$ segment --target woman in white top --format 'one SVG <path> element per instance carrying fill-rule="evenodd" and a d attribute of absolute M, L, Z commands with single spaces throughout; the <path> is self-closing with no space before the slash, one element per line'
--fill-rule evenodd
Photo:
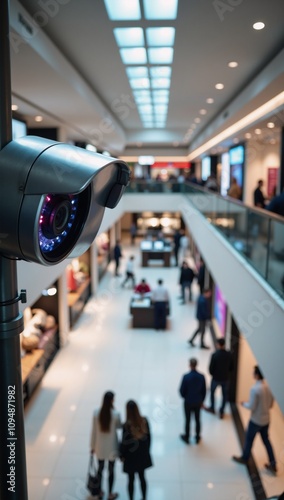
<path fill-rule="evenodd" d="M 105 461 L 106 459 L 108 462 L 108 485 L 109 491 L 108 500 L 112 500 L 118 497 L 118 494 L 112 492 L 114 480 L 114 466 L 116 457 L 118 457 L 118 446 L 117 429 L 121 428 L 121 419 L 119 413 L 113 408 L 114 396 L 114 392 L 109 391 L 104 394 L 102 407 L 94 412 L 91 439 L 91 452 L 96 454 L 98 461 L 98 474 L 100 490 L 100 498 L 104 497 L 101 488 L 102 477 Z"/>

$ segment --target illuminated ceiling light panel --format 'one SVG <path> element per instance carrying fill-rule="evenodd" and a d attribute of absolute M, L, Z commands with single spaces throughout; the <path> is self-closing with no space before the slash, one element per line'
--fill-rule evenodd
<path fill-rule="evenodd" d="M 215 86 L 216 89 L 221 90 L 224 88 L 224 84 L 220 83 L 217 83 Z"/>
<path fill-rule="evenodd" d="M 148 68 L 145 66 L 132 66 L 126 68 L 126 72 L 129 79 L 132 78 L 148 78 L 149 74 L 148 73 Z"/>
<path fill-rule="evenodd" d="M 146 64 L 147 62 L 147 58 L 146 49 L 141 47 L 137 47 L 139 48 L 126 48 L 120 49 L 120 53 L 123 63 L 127 65 L 130 64 Z"/>
<path fill-rule="evenodd" d="M 146 38 L 148 46 L 155 47 L 159 47 L 164 46 L 173 47 L 174 43 L 175 35 L 175 28 L 169 27 L 152 27 L 146 29 Z"/>
<path fill-rule="evenodd" d="M 121 47 L 144 47 L 145 44 L 144 37 L 143 29 L 139 27 L 135 27 L 133 28 L 115 28 L 114 31 L 114 35 L 118 46 Z"/>
<path fill-rule="evenodd" d="M 164 128 L 165 126 L 165 122 L 161 121 L 156 121 L 155 124 L 156 127 L 159 128 Z"/>
<path fill-rule="evenodd" d="M 153 78 L 170 78 L 172 70 L 170 66 L 155 66 L 150 68 L 150 76 Z"/>
<path fill-rule="evenodd" d="M 166 114 L 168 109 L 168 107 L 166 105 L 162 104 L 158 105 L 155 105 L 154 108 L 155 112 L 161 114 Z"/>
<path fill-rule="evenodd" d="M 130 0 L 132 1 L 126 0 L 104 0 L 105 6 L 110 20 L 117 20 L 121 21 L 126 20 L 141 20 L 141 14 L 139 0 Z"/>
<path fill-rule="evenodd" d="M 149 20 L 152 19 L 156 20 L 165 19 L 176 19 L 177 15 L 178 0 L 167 0 L 165 3 L 165 0 L 144 0 L 143 5 L 144 3 L 144 10 L 145 18 Z"/>
<path fill-rule="evenodd" d="M 129 82 L 132 89 L 146 89 L 150 88 L 150 82 L 148 78 L 134 78 L 136 79 L 131 79 Z"/>
<path fill-rule="evenodd" d="M 206 101 L 209 105 L 210 104 L 214 103 L 214 99 L 212 98 L 207 98 Z"/>
<path fill-rule="evenodd" d="M 140 97 L 144 96 L 145 97 L 149 97 L 147 96 L 151 97 L 150 91 L 145 89 L 146 90 L 135 90 L 134 89 L 133 94 L 136 99 L 136 97 Z"/>
<path fill-rule="evenodd" d="M 168 89 L 170 86 L 170 79 L 168 78 L 154 78 L 156 79 L 151 79 L 151 85 L 153 89 L 157 89 L 163 88 Z"/>
<path fill-rule="evenodd" d="M 164 96 L 170 97 L 169 96 L 169 90 L 164 89 L 160 89 L 158 90 L 153 90 L 152 93 L 153 97 Z"/>
<path fill-rule="evenodd" d="M 173 58 L 173 52 L 174 54 L 173 48 L 168 47 L 164 47 L 162 48 L 149 48 L 148 51 L 149 63 L 152 64 L 172 64 Z"/>
<path fill-rule="evenodd" d="M 271 129 L 275 127 L 275 124 L 272 122 L 268 122 L 267 125 L 267 127 Z"/>
<path fill-rule="evenodd" d="M 158 97 L 153 97 L 153 103 L 156 104 L 168 104 L 169 100 L 170 99 L 166 96 L 156 96 Z"/>
<path fill-rule="evenodd" d="M 138 104 L 151 104 L 152 102 L 151 97 L 149 96 L 137 96 L 139 97 L 135 97 L 135 102 Z"/>
<path fill-rule="evenodd" d="M 139 113 L 144 114 L 151 114 L 153 111 L 153 107 L 150 103 L 149 105 L 139 105 L 138 107 Z"/>

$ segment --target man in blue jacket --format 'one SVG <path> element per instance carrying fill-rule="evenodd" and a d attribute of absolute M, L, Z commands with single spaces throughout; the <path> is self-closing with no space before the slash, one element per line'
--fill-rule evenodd
<path fill-rule="evenodd" d="M 189 344 L 194 347 L 193 341 L 200 332 L 201 342 L 200 347 L 204 349 L 209 349 L 209 347 L 204 344 L 204 337 L 206 325 L 207 321 L 211 319 L 211 316 L 209 303 L 209 299 L 211 296 L 211 290 L 205 289 L 198 299 L 197 304 L 196 317 L 198 321 L 198 327 L 193 334 L 192 338 L 188 340 Z"/>
<path fill-rule="evenodd" d="M 189 444 L 190 432 L 190 420 L 191 414 L 193 411 L 195 418 L 196 444 L 198 444 L 201 438 L 200 433 L 201 429 L 200 418 L 200 410 L 206 395 L 206 384 L 204 375 L 196 370 L 197 364 L 197 360 L 194 358 L 190 358 L 189 363 L 190 371 L 183 376 L 179 391 L 181 396 L 184 400 L 185 424 L 185 434 L 183 434 L 179 437 L 186 443 Z"/>

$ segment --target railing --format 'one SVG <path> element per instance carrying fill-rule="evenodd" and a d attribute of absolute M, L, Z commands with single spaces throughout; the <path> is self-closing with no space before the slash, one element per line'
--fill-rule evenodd
<path fill-rule="evenodd" d="M 222 196 L 205 188 L 192 183 L 141 181 L 135 181 L 130 182 L 126 192 L 131 193 L 182 193 L 189 197 L 190 201 L 222 234 L 233 247 L 240 253 L 280 296 L 284 299 L 284 218 L 268 211 L 251 207 L 231 198 Z"/>

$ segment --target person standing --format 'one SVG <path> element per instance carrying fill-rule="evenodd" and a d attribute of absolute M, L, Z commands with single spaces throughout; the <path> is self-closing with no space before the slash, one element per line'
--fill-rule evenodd
<path fill-rule="evenodd" d="M 194 347 L 193 341 L 200 332 L 200 347 L 204 349 L 209 349 L 209 347 L 204 344 L 204 337 L 207 321 L 211 320 L 211 316 L 209 304 L 209 299 L 211 296 L 211 290 L 206 288 L 199 297 L 197 302 L 196 317 L 198 321 L 198 326 L 196 330 L 188 341 L 191 346 Z"/>
<path fill-rule="evenodd" d="M 119 454 L 119 448 L 117 434 L 117 429 L 121 428 L 121 422 L 120 415 L 114 408 L 114 392 L 109 391 L 104 394 L 101 408 L 95 411 L 93 416 L 91 438 L 91 454 L 96 454 L 98 461 L 98 471 L 99 487 L 101 492 L 100 497 L 104 494 L 101 488 L 104 465 L 106 460 L 108 461 L 108 488 L 109 492 L 108 496 L 108 500 L 112 500 L 118 497 L 118 493 L 113 493 L 114 475 L 114 470 L 115 460 Z"/>
<path fill-rule="evenodd" d="M 186 235 L 184 230 L 181 231 L 180 246 L 180 250 L 181 258 L 183 261 L 187 257 L 189 245 L 189 239 Z"/>
<path fill-rule="evenodd" d="M 158 286 L 153 290 L 152 295 L 152 301 L 154 305 L 154 326 L 156 330 L 165 330 L 166 326 L 167 307 L 169 302 L 169 295 L 168 291 L 163 284 L 163 280 L 159 278 L 158 282 Z"/>
<path fill-rule="evenodd" d="M 191 288 L 193 279 L 195 278 L 195 274 L 193 270 L 188 264 L 186 261 L 183 261 L 181 268 L 179 282 L 181 286 L 181 298 L 182 300 L 181 304 L 185 304 L 185 290 L 188 289 L 189 295 L 189 300 L 191 303 L 192 299 L 192 292 Z"/>
<path fill-rule="evenodd" d="M 197 361 L 194 357 L 189 360 L 189 365 L 190 371 L 183 376 L 179 391 L 181 396 L 184 400 L 185 426 L 185 433 L 179 436 L 185 443 L 189 444 L 190 440 L 190 425 L 191 413 L 194 413 L 195 419 L 195 438 L 197 445 L 201 438 L 200 432 L 201 434 L 200 411 L 206 395 L 206 384 L 204 375 L 197 371 Z"/>
<path fill-rule="evenodd" d="M 245 443 L 241 457 L 235 456 L 231 458 L 238 463 L 245 464 L 248 462 L 255 437 L 258 432 L 260 435 L 268 455 L 269 463 L 265 464 L 265 468 L 274 474 L 277 472 L 276 462 L 272 446 L 269 439 L 268 432 L 270 418 L 269 411 L 273 404 L 273 397 L 271 392 L 264 379 L 263 375 L 258 366 L 254 366 L 254 377 L 256 381 L 250 391 L 250 397 L 248 402 L 241 402 L 242 406 L 252 411 L 246 434 Z"/>
<path fill-rule="evenodd" d="M 115 268 L 115 276 L 119 276 L 119 272 L 118 274 L 119 269 L 120 259 L 122 256 L 121 248 L 120 246 L 120 242 L 118 239 L 114 248 L 114 252 Z"/>
<path fill-rule="evenodd" d="M 134 289 L 135 285 L 134 264 L 134 257 L 132 254 L 129 258 L 129 259 L 126 266 L 126 276 L 124 280 L 121 285 L 122 289 L 124 287 L 126 283 L 130 280 L 132 281 L 132 286 Z"/>
<path fill-rule="evenodd" d="M 179 254 L 180 246 L 181 233 L 180 230 L 176 230 L 175 234 L 174 235 L 174 253 L 176 264 L 177 267 L 178 265 L 178 258 Z"/>
<path fill-rule="evenodd" d="M 237 180 L 234 176 L 231 181 L 231 185 L 227 192 L 227 195 L 235 199 L 241 200 L 242 194 L 242 190 L 240 186 L 238 185 Z"/>
<path fill-rule="evenodd" d="M 211 384 L 210 389 L 210 407 L 204 407 L 205 410 L 211 413 L 215 414 L 215 392 L 218 386 L 221 386 L 222 392 L 222 403 L 219 411 L 219 415 L 221 419 L 223 419 L 225 406 L 227 401 L 229 381 L 230 375 L 233 370 L 233 358 L 231 353 L 225 349 L 225 342 L 224 338 L 218 338 L 217 341 L 217 350 L 212 354 L 209 365 L 209 372 L 212 376 Z"/>
<path fill-rule="evenodd" d="M 137 229 L 135 223 L 133 222 L 130 227 L 131 244 L 134 245 L 135 245 L 135 240 L 137 233 Z"/>
<path fill-rule="evenodd" d="M 147 486 L 145 475 L 145 470 L 153 465 L 150 453 L 151 437 L 149 425 L 147 418 L 141 415 L 137 404 L 134 400 L 129 400 L 126 405 L 126 422 L 123 424 L 122 439 L 120 447 L 120 456 L 123 463 L 123 470 L 128 476 L 128 491 L 130 500 L 134 500 L 134 488 L 135 474 L 138 474 L 139 478 L 142 495 L 142 500 L 146 500 Z"/>
<path fill-rule="evenodd" d="M 200 292 L 200 294 L 202 294 L 204 289 L 205 277 L 205 265 L 203 260 L 201 259 L 200 258 L 200 263 L 197 276 L 197 281 L 199 286 Z"/>
<path fill-rule="evenodd" d="M 258 182 L 257 187 L 254 191 L 254 206 L 261 208 L 265 208 L 265 198 L 263 194 L 262 189 L 264 183 L 263 180 L 260 179 Z"/>

